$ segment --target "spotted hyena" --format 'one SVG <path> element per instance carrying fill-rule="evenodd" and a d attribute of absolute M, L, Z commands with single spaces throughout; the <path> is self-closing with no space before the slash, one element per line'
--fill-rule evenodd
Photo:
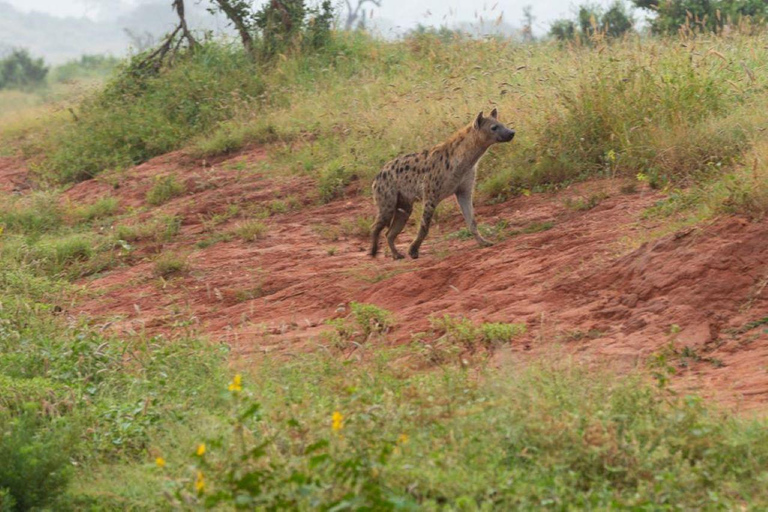
<path fill-rule="evenodd" d="M 510 142 L 516 133 L 499 122 L 496 108 L 488 117 L 484 117 L 482 112 L 468 125 L 461 129 L 444 142 L 422 152 L 401 156 L 385 164 L 374 180 L 372 187 L 374 200 L 378 208 L 378 214 L 373 226 L 370 256 L 377 256 L 380 232 L 387 226 L 387 241 L 394 260 L 405 257 L 396 250 L 395 239 L 402 230 L 411 214 L 414 202 L 424 200 L 422 223 L 417 236 L 409 248 L 409 254 L 413 259 L 418 258 L 420 245 L 427 235 L 432 217 L 439 202 L 451 195 L 455 195 L 469 230 L 482 247 L 492 245 L 479 234 L 474 217 L 472 201 L 477 163 L 489 147 L 495 143 Z"/>

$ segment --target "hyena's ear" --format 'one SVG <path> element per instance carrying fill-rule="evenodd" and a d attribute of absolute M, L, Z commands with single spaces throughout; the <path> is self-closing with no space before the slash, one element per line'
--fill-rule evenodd
<path fill-rule="evenodd" d="M 473 125 L 475 129 L 480 129 L 483 119 L 483 113 L 484 112 L 480 111 L 474 122 L 474 125 Z"/>
<path fill-rule="evenodd" d="M 490 116 L 494 119 L 498 119 L 498 116 L 497 109 L 495 108 L 491 111 Z"/>

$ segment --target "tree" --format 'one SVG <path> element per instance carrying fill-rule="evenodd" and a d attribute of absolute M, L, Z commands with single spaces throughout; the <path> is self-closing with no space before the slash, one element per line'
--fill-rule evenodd
<path fill-rule="evenodd" d="M 625 4 L 617 1 L 612 4 L 606 12 L 602 15 L 601 22 L 601 28 L 608 37 L 620 37 L 629 32 L 633 29 L 634 21 L 630 14 L 627 12 Z"/>
<path fill-rule="evenodd" d="M 165 39 L 159 47 L 144 57 L 136 66 L 136 71 L 148 70 L 157 71 L 162 67 L 164 61 L 167 56 L 172 56 L 178 51 L 184 40 L 186 40 L 188 49 L 192 51 L 199 45 L 186 24 L 184 0 L 173 0 L 171 6 L 176 13 L 179 21 L 176 27 Z"/>
<path fill-rule="evenodd" d="M 255 29 L 250 3 L 245 0 L 213 0 L 218 7 L 218 9 L 226 15 L 240 36 L 243 45 L 247 53 L 253 54 L 254 46 L 254 42 L 251 33 Z M 270 3 L 281 3 L 278 1 Z"/>
<path fill-rule="evenodd" d="M 633 30 L 634 21 L 621 0 L 617 0 L 604 12 L 600 6 L 591 4 L 582 4 L 579 8 L 576 20 L 561 19 L 554 22 L 550 28 L 550 35 L 560 41 L 569 41 L 578 38 L 583 43 L 588 43 L 600 35 L 612 38 L 618 38 Z"/>
<path fill-rule="evenodd" d="M 523 7 L 523 16 L 522 37 L 523 41 L 530 42 L 534 40 L 532 29 L 533 22 L 536 20 L 532 13 L 532 5 L 527 5 Z"/>
<path fill-rule="evenodd" d="M 26 49 L 13 49 L 9 55 L 0 61 L 0 89 L 7 89 L 11 88 L 22 89 L 38 86 L 43 84 L 49 69 L 44 63 L 42 58 L 33 59 Z"/>
<path fill-rule="evenodd" d="M 346 0 L 347 12 L 347 17 L 345 23 L 345 30 L 351 30 L 355 28 L 364 28 L 366 15 L 366 11 L 363 7 L 363 4 L 370 3 L 378 7 L 381 7 L 381 0 L 358 0 L 354 9 L 350 0 Z"/>
<path fill-rule="evenodd" d="M 768 2 L 762 0 L 632 0 L 634 5 L 655 15 L 649 21 L 653 32 L 659 34 L 674 34 L 680 31 L 709 31 L 716 32 L 723 29 L 726 25 L 739 22 L 744 19 L 749 19 L 754 22 L 764 24 L 768 15 Z"/>
<path fill-rule="evenodd" d="M 560 41 L 571 41 L 575 39 L 576 35 L 576 25 L 574 21 L 565 19 L 559 19 L 552 23 L 549 33 L 551 36 Z"/>

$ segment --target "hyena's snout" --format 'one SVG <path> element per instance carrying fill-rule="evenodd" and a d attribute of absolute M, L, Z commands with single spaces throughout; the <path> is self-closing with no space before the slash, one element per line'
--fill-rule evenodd
<path fill-rule="evenodd" d="M 511 129 L 505 129 L 505 131 L 504 131 L 500 134 L 501 142 L 508 142 L 512 141 L 516 134 L 515 130 Z"/>

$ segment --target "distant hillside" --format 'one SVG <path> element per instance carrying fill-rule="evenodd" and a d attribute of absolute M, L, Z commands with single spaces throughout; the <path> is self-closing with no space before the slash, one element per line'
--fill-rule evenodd
<path fill-rule="evenodd" d="M 76 58 L 83 54 L 110 54 L 118 56 L 125 55 L 132 41 L 126 32 L 126 28 L 136 34 L 158 38 L 172 27 L 175 21 L 174 15 L 167 3 L 142 3 L 133 11 L 106 22 L 97 22 L 87 18 L 64 18 L 38 12 L 22 13 L 8 3 L 0 0 L 0 54 L 14 47 L 28 48 L 35 56 L 43 56 L 48 63 L 57 64 Z M 190 4 L 188 16 L 192 27 L 221 31 L 226 27 L 221 19 L 208 14 L 202 6 Z"/>

